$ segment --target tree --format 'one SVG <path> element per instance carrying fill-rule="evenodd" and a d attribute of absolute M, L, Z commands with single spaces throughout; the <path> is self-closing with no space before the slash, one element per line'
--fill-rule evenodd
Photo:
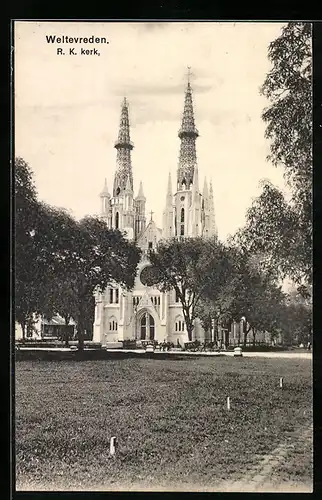
<path fill-rule="evenodd" d="M 260 92 L 270 101 L 270 106 L 264 110 L 262 117 L 267 126 L 265 135 L 270 141 L 270 154 L 268 158 L 274 165 L 283 167 L 286 180 L 291 192 L 291 200 L 287 202 L 279 190 L 266 183 L 261 196 L 255 202 L 247 215 L 247 222 L 243 238 L 250 243 L 253 252 L 258 245 L 258 251 L 264 253 L 272 263 L 276 265 L 284 276 L 288 276 L 300 285 L 312 283 L 312 51 L 311 47 L 312 35 L 311 23 L 291 22 L 284 27 L 280 36 L 269 45 L 268 58 L 272 63 L 272 68 L 266 77 Z"/>
<path fill-rule="evenodd" d="M 280 286 L 277 285 L 275 275 L 270 272 L 270 269 L 263 268 L 258 260 L 248 253 L 240 252 L 236 264 L 237 276 L 234 281 L 234 292 L 230 307 L 231 315 L 232 319 L 239 321 L 243 317 L 245 325 L 243 343 L 246 345 L 249 332 L 253 331 L 253 341 L 254 345 L 256 341 L 256 333 L 259 331 L 270 331 L 272 334 L 278 328 L 279 322 L 279 314 L 280 308 L 284 302 L 285 297 Z"/>
<path fill-rule="evenodd" d="M 215 341 L 219 338 L 219 333 L 220 327 L 229 322 L 231 318 L 230 308 L 232 299 L 225 285 L 221 286 L 221 292 L 215 297 L 210 298 L 203 296 L 197 305 L 196 312 L 196 316 L 200 319 L 202 327 L 207 333 L 214 327 L 214 335 L 212 340 Z M 227 291 L 227 295 L 225 294 L 225 290 Z"/>
<path fill-rule="evenodd" d="M 37 199 L 37 193 L 32 179 L 33 174 L 31 168 L 22 158 L 18 157 L 15 161 L 15 175 L 14 180 L 15 202 L 14 208 L 15 222 L 15 226 L 14 230 L 15 240 L 14 250 L 15 260 L 14 274 L 15 280 L 15 313 L 16 319 L 22 328 L 23 338 L 25 340 L 27 324 L 32 320 L 32 316 L 39 308 L 40 291 L 38 286 L 39 270 L 36 264 L 36 250 L 34 242 L 34 235 L 37 223 L 37 217 L 39 206 Z"/>
<path fill-rule="evenodd" d="M 267 75 L 260 92 L 271 101 L 271 106 L 265 110 L 262 116 L 265 123 L 267 123 L 266 137 L 271 140 L 271 152 L 269 158 L 276 166 L 283 164 L 286 178 L 293 192 L 295 205 L 301 210 L 299 214 L 306 218 L 307 222 L 311 222 L 312 163 L 312 24 L 300 22 L 298 23 L 290 22 L 282 30 L 282 34 L 269 45 L 268 56 L 273 65 L 272 69 Z"/>
<path fill-rule="evenodd" d="M 66 210 L 52 207 L 47 204 L 38 202 L 35 188 L 32 179 L 32 171 L 26 162 L 18 157 L 16 161 L 15 185 L 16 215 L 16 317 L 21 326 L 25 337 L 26 326 L 35 313 L 46 315 L 50 318 L 58 313 L 64 317 L 66 328 L 65 341 L 67 342 L 67 327 L 71 317 L 76 321 L 80 350 L 84 345 L 84 331 L 93 315 L 93 294 L 96 289 L 103 289 L 111 282 L 116 282 L 128 289 L 133 287 L 136 270 L 140 257 L 140 251 L 134 243 L 128 241 L 120 231 L 109 230 L 104 222 L 94 217 L 87 217 L 77 222 Z"/>
<path fill-rule="evenodd" d="M 86 332 L 86 337 L 87 339 L 91 339 L 93 334 L 93 327 L 95 316 L 95 299 L 93 295 L 91 295 L 88 299 L 85 304 L 84 313 L 84 329 Z"/>
<path fill-rule="evenodd" d="M 43 203 L 39 205 L 37 230 L 34 235 L 34 240 L 37 251 L 36 260 L 39 267 L 46 270 L 41 281 L 42 295 L 39 308 L 43 316 L 50 320 L 57 314 L 64 318 L 65 324 L 65 345 L 68 346 L 69 337 L 68 328 L 70 321 L 74 314 L 77 300 L 73 283 L 75 279 L 75 257 L 77 253 L 75 247 L 76 236 L 78 232 L 78 224 L 74 218 L 65 210 L 50 206 Z"/>
<path fill-rule="evenodd" d="M 191 342 L 194 323 L 198 313 L 198 307 L 206 289 L 212 287 L 213 291 L 215 282 L 218 291 L 227 277 L 229 266 L 229 257 L 225 248 L 216 238 L 205 240 L 198 237 L 196 238 L 175 239 L 159 242 L 157 249 L 149 252 L 149 257 L 155 276 L 154 284 L 162 291 L 175 290 L 177 296 L 181 304 L 189 340 Z"/>
<path fill-rule="evenodd" d="M 312 306 L 310 300 L 309 300 L 296 291 L 290 291 L 287 295 L 285 305 L 281 315 L 280 328 L 283 338 L 283 342 L 290 345 L 297 343 L 304 343 L 311 341 L 312 333 Z"/>
<path fill-rule="evenodd" d="M 64 336 L 65 347 L 69 347 L 69 327 L 71 319 L 75 316 L 75 309 L 76 299 L 77 299 L 71 279 L 67 274 L 63 279 L 58 276 L 54 277 L 51 283 L 46 287 L 45 294 L 44 306 L 42 310 L 43 316 L 50 320 L 57 315 L 61 316 L 64 320 L 65 323 Z"/>
<path fill-rule="evenodd" d="M 43 205 L 42 215 L 38 226 L 39 234 L 43 231 L 45 236 L 41 237 L 40 241 L 43 245 L 38 251 L 38 259 L 43 261 L 47 265 L 46 282 L 42 311 L 46 314 L 50 311 L 60 315 L 65 319 L 65 343 L 68 344 L 68 326 L 71 318 L 75 319 L 80 351 L 84 346 L 84 331 L 93 317 L 93 299 L 94 291 L 98 289 L 104 290 L 110 282 L 115 282 L 129 289 L 133 287 L 136 270 L 140 257 L 140 252 L 134 243 L 127 241 L 120 231 L 108 229 L 103 221 L 94 217 L 86 217 L 80 221 L 76 221 L 65 210 Z"/>
<path fill-rule="evenodd" d="M 80 351 L 84 346 L 84 333 L 89 311 L 87 304 L 92 300 L 95 290 L 104 290 L 109 283 L 117 283 L 130 290 L 134 285 L 137 268 L 141 253 L 135 243 L 128 241 L 119 230 L 107 229 L 105 223 L 99 219 L 92 217 L 86 217 L 78 222 L 73 242 L 74 255 L 70 267 L 71 284 L 76 298 L 75 305 L 75 319 L 77 326 L 77 331 Z"/>
<path fill-rule="evenodd" d="M 246 222 L 245 227 L 238 231 L 235 237 L 235 244 L 262 259 L 262 264 L 271 270 L 275 269 L 276 275 L 283 279 L 289 276 L 300 285 L 304 276 L 308 285 L 311 278 L 311 257 L 312 249 L 298 222 L 298 214 L 294 207 L 287 203 L 282 193 L 267 181 L 260 196 L 254 200 L 246 215 Z"/>
<path fill-rule="evenodd" d="M 197 307 L 197 315 L 201 322 L 204 329 L 209 332 L 210 327 L 214 325 L 214 340 L 219 337 L 220 328 L 231 321 L 234 316 L 232 308 L 236 291 L 236 283 L 238 283 L 238 271 L 236 265 L 236 252 L 234 248 L 227 246 L 225 248 L 225 266 L 222 275 L 222 279 L 214 279 L 210 281 L 203 291 L 202 298 Z"/>
<path fill-rule="evenodd" d="M 204 290 L 204 300 L 201 304 L 201 314 L 202 319 L 207 312 L 217 319 L 217 326 L 223 323 L 239 322 L 243 317 L 245 325 L 243 343 L 246 344 L 249 332 L 253 331 L 253 341 L 255 345 L 257 332 L 267 330 L 274 333 L 279 323 L 279 312 L 284 300 L 284 294 L 276 283 L 276 275 L 255 256 L 243 249 L 228 245 L 226 249 L 229 259 L 228 272 L 226 272 L 226 279 L 218 286 L 214 282 Z"/>

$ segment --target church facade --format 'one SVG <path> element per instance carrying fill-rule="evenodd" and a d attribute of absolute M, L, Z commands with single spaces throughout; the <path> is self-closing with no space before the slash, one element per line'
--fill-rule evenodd
<path fill-rule="evenodd" d="M 157 227 L 153 219 L 147 220 L 145 208 L 146 202 L 142 182 L 136 197 L 133 191 L 133 176 L 131 156 L 134 145 L 130 139 L 129 109 L 127 99 L 122 103 L 120 124 L 118 138 L 114 145 L 116 150 L 116 167 L 111 194 L 106 182 L 100 196 L 101 206 L 100 213 L 108 228 L 117 228 L 124 232 L 130 240 L 135 240 L 142 251 L 142 258 L 139 264 L 134 287 L 130 293 L 117 285 L 108 287 L 103 293 L 97 293 L 95 297 L 95 317 L 93 333 L 93 340 L 107 346 L 119 341 L 128 340 L 153 340 L 183 345 L 188 339 L 181 306 L 174 291 L 162 293 L 156 288 L 149 285 L 149 270 L 148 251 L 155 248 L 160 240 L 175 237 L 212 237 L 217 234 L 215 220 L 213 190 L 212 184 L 208 185 L 205 178 L 202 190 L 200 190 L 196 150 L 196 140 L 199 134 L 195 124 L 191 83 L 189 81 L 185 92 L 184 107 L 181 125 L 178 134 L 180 141 L 180 149 L 174 191 L 170 172 L 169 175 L 164 207 L 162 228 Z M 207 340 L 199 321 L 196 319 L 192 337 L 202 341 Z"/>

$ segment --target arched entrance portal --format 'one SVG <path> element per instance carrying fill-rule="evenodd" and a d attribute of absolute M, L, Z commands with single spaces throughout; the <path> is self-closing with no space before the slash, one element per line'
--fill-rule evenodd
<path fill-rule="evenodd" d="M 140 339 L 143 340 L 154 340 L 155 336 L 155 323 L 154 319 L 150 314 L 146 312 L 141 318 L 140 323 Z"/>

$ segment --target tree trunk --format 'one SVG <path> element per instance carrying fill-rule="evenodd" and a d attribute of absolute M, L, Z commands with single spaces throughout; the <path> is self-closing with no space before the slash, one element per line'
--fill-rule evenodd
<path fill-rule="evenodd" d="M 68 330 L 69 322 L 69 316 L 66 316 L 64 317 L 65 321 L 65 340 L 65 347 L 69 348 L 69 334 Z"/>
<path fill-rule="evenodd" d="M 191 341 L 192 341 L 193 324 L 190 320 L 190 317 L 189 320 L 185 320 L 186 324 L 186 327 L 188 335 L 188 340 Z"/>
<path fill-rule="evenodd" d="M 192 341 L 192 337 L 193 327 L 194 329 L 193 321 L 190 317 L 189 310 L 188 310 L 183 307 L 183 314 L 185 322 L 188 335 L 188 340 L 191 341 Z"/>
<path fill-rule="evenodd" d="M 257 329 L 253 328 L 253 347 L 257 346 L 256 345 L 256 330 Z"/>
<path fill-rule="evenodd" d="M 246 347 L 247 342 L 247 338 L 249 331 L 250 333 L 251 327 L 252 326 L 249 326 L 248 330 L 246 325 L 246 328 L 244 332 L 244 347 Z"/>
<path fill-rule="evenodd" d="M 218 342 L 218 341 L 222 342 L 220 326 L 219 316 L 217 316 L 216 319 L 216 324 L 217 340 L 217 344 Z"/>
<path fill-rule="evenodd" d="M 20 323 L 22 330 L 22 340 L 25 341 L 26 337 L 26 322 L 24 321 Z"/>
<path fill-rule="evenodd" d="M 83 351 L 84 349 L 84 322 L 82 306 L 80 308 L 80 312 L 77 324 L 77 328 L 78 344 L 78 349 L 79 351 Z"/>
<path fill-rule="evenodd" d="M 78 342 L 78 347 L 79 351 L 83 351 L 84 349 L 84 330 L 83 323 L 84 322 L 80 321 L 77 326 Z"/>

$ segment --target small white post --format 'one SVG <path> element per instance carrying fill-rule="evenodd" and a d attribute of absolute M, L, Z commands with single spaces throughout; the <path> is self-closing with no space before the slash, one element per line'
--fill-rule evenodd
<path fill-rule="evenodd" d="M 227 397 L 227 410 L 230 410 L 230 397 Z"/>
<path fill-rule="evenodd" d="M 283 377 L 280 377 L 280 384 L 279 382 L 280 388 L 283 388 Z"/>
<path fill-rule="evenodd" d="M 116 447 L 116 437 L 111 437 L 110 442 L 110 455 L 113 456 L 115 455 Z"/>

